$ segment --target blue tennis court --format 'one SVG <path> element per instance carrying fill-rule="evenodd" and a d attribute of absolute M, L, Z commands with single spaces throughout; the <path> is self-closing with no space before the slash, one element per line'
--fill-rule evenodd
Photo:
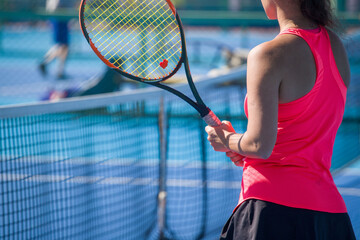
<path fill-rule="evenodd" d="M 159 105 L 162 94 L 154 94 L 150 104 L 145 92 L 143 98 L 129 100 L 125 97 L 98 97 L 103 102 L 101 106 L 75 100 L 67 104 L 49 105 L 49 113 L 0 118 L 0 187 L 2 193 L 0 199 L 0 239 L 159 239 L 159 216 L 165 216 L 164 236 L 170 239 L 217 239 L 222 227 L 236 205 L 240 191 L 241 169 L 234 166 L 223 154 L 214 152 L 204 139 L 204 125 L 195 112 L 184 103 L 171 99 L 166 106 L 168 125 L 167 132 L 166 173 L 161 172 L 158 117 Z M 51 45 L 51 33 L 47 24 L 42 22 L 37 25 L 2 25 L 1 30 L 0 75 L 0 105 L 39 102 L 50 90 L 73 88 L 86 84 L 104 73 L 106 67 L 90 51 L 78 28 L 72 27 L 70 53 L 66 68 L 68 77 L 64 80 L 57 80 L 54 73 L 56 64 L 50 65 L 48 77 L 43 77 L 38 68 L 41 57 Z M 360 238 L 360 123 L 359 119 L 360 99 L 360 66 L 355 59 L 351 65 L 352 79 L 344 120 L 336 139 L 333 156 L 334 179 L 346 203 L 357 237 Z M 210 28 L 203 30 L 196 28 L 188 28 L 190 66 L 197 79 L 205 78 L 211 68 L 220 67 L 224 60 L 217 49 L 225 46 L 248 49 L 275 36 L 276 32 L 269 28 L 247 30 Z M 232 121 L 236 130 L 242 131 L 247 127 L 243 110 L 244 86 L 233 80 L 223 86 L 212 84 L 201 90 L 205 100 L 220 117 Z M 165 179 L 167 198 L 165 213 L 159 211 L 158 197 L 160 182 Z M 349 54 L 356 59 L 357 48 L 351 49 L 359 40 L 349 41 Z M 65 111 L 60 109 L 72 105 L 77 110 Z M 197 40 L 205 40 L 206 44 L 199 47 Z M 27 44 L 37 41 L 30 51 Z M 39 107 L 34 103 L 33 110 Z M 78 110 L 81 105 L 86 109 Z M 137 86 L 140 90 L 145 86 Z M 61 110 L 52 112 L 55 108 Z"/>

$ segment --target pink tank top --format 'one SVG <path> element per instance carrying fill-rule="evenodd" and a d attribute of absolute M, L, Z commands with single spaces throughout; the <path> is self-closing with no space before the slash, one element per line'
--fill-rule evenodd
<path fill-rule="evenodd" d="M 276 144 L 270 157 L 266 160 L 250 158 L 246 158 L 244 162 L 242 185 L 239 204 L 248 199 L 258 199 L 296 208 L 300 208 L 333 213 L 342 213 L 347 211 L 345 204 L 335 185 L 330 172 L 331 159 L 336 133 L 341 123 L 345 106 L 347 88 L 343 82 L 334 59 L 327 30 L 323 27 L 314 30 L 288 29 L 280 33 L 297 35 L 305 40 L 309 46 L 315 59 L 317 74 L 315 85 L 309 93 L 299 99 L 278 106 L 278 127 Z M 245 112 L 248 117 L 246 97 L 245 102 Z"/>

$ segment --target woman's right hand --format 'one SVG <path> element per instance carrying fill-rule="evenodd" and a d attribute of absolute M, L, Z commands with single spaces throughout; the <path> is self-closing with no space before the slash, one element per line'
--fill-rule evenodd
<path fill-rule="evenodd" d="M 229 151 L 230 152 L 226 152 L 226 156 L 230 158 L 230 159 L 236 166 L 243 167 L 244 163 L 244 161 L 243 161 L 245 157 L 237 153 Z"/>

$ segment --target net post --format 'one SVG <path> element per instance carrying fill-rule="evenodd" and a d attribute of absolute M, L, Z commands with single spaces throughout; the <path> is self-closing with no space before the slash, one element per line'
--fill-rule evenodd
<path fill-rule="evenodd" d="M 199 234 L 197 235 L 195 239 L 203 239 L 205 236 L 207 225 L 207 221 L 208 217 L 207 213 L 208 207 L 208 188 L 207 184 L 208 180 L 207 173 L 207 158 L 206 143 L 207 145 L 206 133 L 204 130 L 206 126 L 204 120 L 203 122 L 200 118 L 199 121 L 199 129 L 200 137 L 201 163 L 201 167 L 202 189 L 202 218 L 200 230 Z"/>
<path fill-rule="evenodd" d="M 166 185 L 166 170 L 167 166 L 166 162 L 167 158 L 167 125 L 166 106 L 165 102 L 164 97 L 161 97 L 160 102 L 158 121 L 159 125 L 159 149 L 160 153 L 159 176 L 159 181 L 158 204 L 158 209 L 157 213 L 158 217 L 159 237 L 159 240 L 165 239 L 166 223 L 166 202 L 167 198 Z"/>

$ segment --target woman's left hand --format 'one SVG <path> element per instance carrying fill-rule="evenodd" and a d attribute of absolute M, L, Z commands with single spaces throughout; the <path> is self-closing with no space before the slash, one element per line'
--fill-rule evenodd
<path fill-rule="evenodd" d="M 242 167 L 244 166 L 244 161 L 245 157 L 237 153 L 233 152 L 229 152 L 231 151 L 227 152 L 226 151 L 226 156 L 229 157 L 232 162 L 237 166 Z"/>
<path fill-rule="evenodd" d="M 235 134 L 235 130 L 234 129 L 229 121 L 222 121 L 221 125 L 217 127 L 206 126 L 205 130 L 208 134 L 208 140 L 215 151 L 223 152 L 227 152 L 230 151 L 229 146 L 229 139 L 231 135 Z"/>

